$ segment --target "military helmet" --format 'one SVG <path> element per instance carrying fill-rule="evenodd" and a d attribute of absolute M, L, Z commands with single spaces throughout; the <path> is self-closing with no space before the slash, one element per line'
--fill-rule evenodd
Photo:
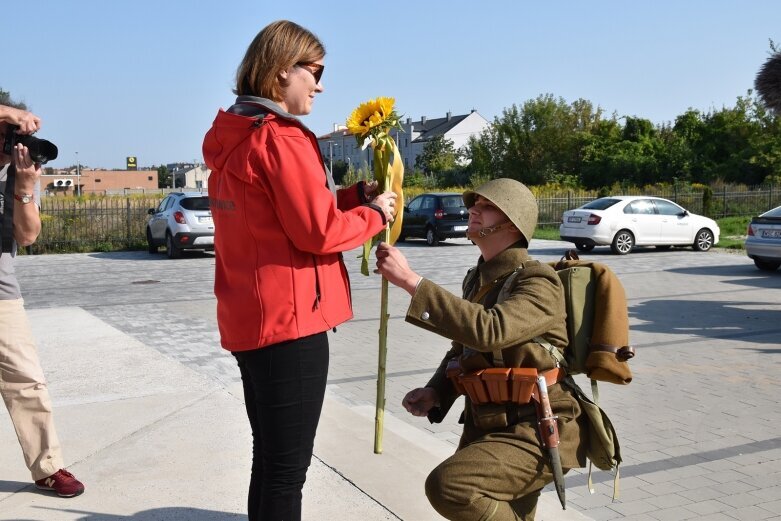
<path fill-rule="evenodd" d="M 530 242 L 537 224 L 538 210 L 536 199 L 530 190 L 523 184 L 518 181 L 507 178 L 490 180 L 474 190 L 468 190 L 463 193 L 463 199 L 467 208 L 471 208 L 475 204 L 476 196 L 480 195 L 489 200 L 504 213 L 521 233 L 528 243 Z"/>

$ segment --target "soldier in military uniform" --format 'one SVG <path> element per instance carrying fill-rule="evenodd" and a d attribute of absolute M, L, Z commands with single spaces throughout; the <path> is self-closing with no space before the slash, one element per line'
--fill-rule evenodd
<path fill-rule="evenodd" d="M 530 259 L 527 248 L 536 226 L 538 210 L 535 198 L 526 186 L 512 179 L 496 179 L 463 194 L 464 201 L 469 210 L 468 236 L 482 251 L 477 266 L 469 270 L 463 282 L 463 299 L 415 273 L 399 250 L 383 243 L 377 249 L 377 268 L 390 282 L 408 291 L 412 297 L 406 317 L 408 322 L 452 340 L 452 346 L 425 387 L 412 390 L 404 398 L 403 405 L 414 416 L 427 416 L 432 423 L 441 421 L 459 395 L 447 373 L 448 362 L 456 358 L 465 371 L 491 367 L 513 367 L 534 368 L 542 375 L 555 373 L 556 361 L 535 339 L 542 339 L 561 351 L 567 344 L 564 296 L 559 277 L 551 266 Z M 432 507 L 449 520 L 533 520 L 541 489 L 553 480 L 549 454 L 541 445 L 535 404 L 487 403 L 476 405 L 467 397 L 462 417 L 464 428 L 457 451 L 433 470 L 426 480 L 425 490 Z M 563 373 L 549 382 L 548 392 L 553 412 L 558 418 L 560 459 L 563 470 L 585 466 L 586 420 L 572 391 L 560 383 Z M 505 297 L 498 302 L 503 283 L 520 267 Z"/>

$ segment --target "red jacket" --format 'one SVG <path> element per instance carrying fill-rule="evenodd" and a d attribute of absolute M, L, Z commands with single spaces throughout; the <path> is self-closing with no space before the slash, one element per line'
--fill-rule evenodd
<path fill-rule="evenodd" d="M 217 314 L 222 346 L 231 351 L 244 351 L 326 331 L 352 317 L 349 280 L 340 252 L 356 248 L 384 228 L 384 217 L 377 209 L 360 204 L 360 186 L 332 192 L 333 182 L 326 170 L 314 134 L 299 121 L 271 102 L 260 98 L 240 97 L 229 111 L 220 110 L 203 143 L 204 159 L 212 172 L 209 178 L 209 195 L 215 226 L 216 273 L 214 290 L 217 298 Z"/>

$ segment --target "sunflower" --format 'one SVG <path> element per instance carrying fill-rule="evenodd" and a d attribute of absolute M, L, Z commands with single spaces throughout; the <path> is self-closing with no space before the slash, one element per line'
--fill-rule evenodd
<path fill-rule="evenodd" d="M 371 134 L 371 136 L 381 131 L 386 131 L 398 125 L 398 117 L 393 108 L 395 102 L 395 98 L 385 97 L 378 97 L 367 102 L 360 104 L 352 113 L 347 120 L 346 124 L 348 129 L 359 141 Z"/>

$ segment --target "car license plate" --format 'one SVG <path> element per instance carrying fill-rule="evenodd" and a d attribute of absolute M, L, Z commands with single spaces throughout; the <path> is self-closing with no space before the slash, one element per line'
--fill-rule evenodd
<path fill-rule="evenodd" d="M 582 220 L 582 218 L 578 216 L 571 216 L 567 218 L 567 221 L 571 223 L 580 223 Z"/>
<path fill-rule="evenodd" d="M 213 220 L 211 216 L 202 216 L 198 218 L 199 223 L 204 224 L 212 224 L 213 222 Z"/>
<path fill-rule="evenodd" d="M 454 226 L 454 231 L 466 231 L 468 228 L 468 226 L 463 225 L 461 226 Z"/>
<path fill-rule="evenodd" d="M 197 246 L 212 245 L 214 244 L 214 237 L 212 236 L 202 236 L 204 237 L 200 237 L 196 238 L 193 244 Z"/>
<path fill-rule="evenodd" d="M 763 230 L 761 234 L 763 238 L 781 238 L 781 230 Z"/>

